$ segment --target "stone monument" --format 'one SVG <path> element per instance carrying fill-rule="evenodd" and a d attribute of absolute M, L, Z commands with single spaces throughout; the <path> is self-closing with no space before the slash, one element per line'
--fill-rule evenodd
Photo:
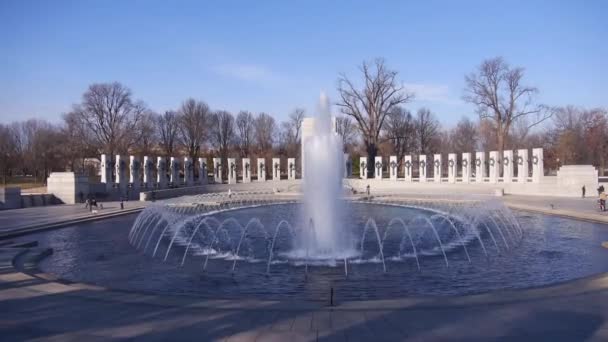
<path fill-rule="evenodd" d="M 452 184 L 456 183 L 457 163 L 457 155 L 454 153 L 449 153 L 448 156 L 448 183 Z"/>
<path fill-rule="evenodd" d="M 207 184 L 208 182 L 208 178 L 207 165 L 206 158 L 199 157 L 198 160 L 198 182 L 200 185 Z"/>
<path fill-rule="evenodd" d="M 544 163 L 543 148 L 534 148 L 532 151 L 532 181 L 539 184 L 544 176 Z"/>
<path fill-rule="evenodd" d="M 426 155 L 419 155 L 419 159 L 418 163 L 419 169 L 419 182 L 426 182 L 427 180 L 427 174 L 426 169 L 427 171 L 426 159 Z"/>
<path fill-rule="evenodd" d="M 375 159 L 374 169 L 375 171 L 375 177 L 373 177 L 377 180 L 381 180 L 383 175 L 382 172 L 383 167 L 382 158 L 381 156 L 376 156 Z"/>
<path fill-rule="evenodd" d="M 152 189 L 154 185 L 153 176 L 153 170 L 154 164 L 152 158 L 148 157 L 149 156 L 144 156 L 144 168 L 143 179 L 144 187 L 147 189 Z"/>
<path fill-rule="evenodd" d="M 389 159 L 389 176 L 390 180 L 396 181 L 398 176 L 398 167 L 397 156 L 390 156 Z"/>
<path fill-rule="evenodd" d="M 517 182 L 523 184 L 527 183 L 528 173 L 528 150 L 526 149 L 519 149 L 517 155 Z"/>
<path fill-rule="evenodd" d="M 360 178 L 363 179 L 367 179 L 367 157 L 360 157 L 359 162 Z"/>
<path fill-rule="evenodd" d="M 489 168 L 489 183 L 492 184 L 496 184 L 498 180 L 500 167 L 499 166 L 499 155 L 498 151 L 491 151 L 489 154 L 489 158 L 488 162 Z"/>
<path fill-rule="evenodd" d="M 404 169 L 405 181 L 407 182 L 411 182 L 413 177 L 413 169 L 412 156 L 407 154 L 404 158 Z"/>
<path fill-rule="evenodd" d="M 184 182 L 186 186 L 193 186 L 194 184 L 194 165 L 192 160 L 188 157 L 184 157 Z"/>
<path fill-rule="evenodd" d="M 237 170 L 236 159 L 234 158 L 228 158 L 227 160 L 228 168 L 227 172 L 228 180 L 228 184 L 236 184 L 237 182 Z"/>
<path fill-rule="evenodd" d="M 101 173 L 101 183 L 105 184 L 106 191 L 110 191 L 113 187 L 112 181 L 113 163 L 111 159 L 106 154 L 102 154 L 101 157 L 100 169 Z"/>
<path fill-rule="evenodd" d="M 266 170 L 265 159 L 263 158 L 257 158 L 257 166 L 258 164 L 257 173 L 257 178 L 259 182 L 265 182 L 266 180 Z"/>
<path fill-rule="evenodd" d="M 128 177 L 127 172 L 128 172 L 126 159 L 120 156 L 122 155 L 116 155 L 115 169 L 116 175 L 116 183 L 119 189 L 121 196 L 126 196 Z"/>
<path fill-rule="evenodd" d="M 468 153 L 462 153 L 462 183 L 466 184 L 470 183 L 471 173 L 472 168 L 471 153 L 466 152 Z"/>
<path fill-rule="evenodd" d="M 180 168 L 179 161 L 177 158 L 171 157 L 170 160 L 171 169 L 170 172 L 170 181 L 172 185 L 172 186 L 176 187 L 180 185 L 179 172 Z"/>
<path fill-rule="evenodd" d="M 272 158 L 272 163 L 273 177 L 273 181 L 277 181 L 280 180 L 280 158 Z"/>
<path fill-rule="evenodd" d="M 157 180 L 158 188 L 161 189 L 165 189 L 167 186 L 167 172 L 166 161 L 164 157 L 157 157 Z"/>
<path fill-rule="evenodd" d="M 133 191 L 133 195 L 135 196 L 139 196 L 140 187 L 141 183 L 140 179 L 141 165 L 139 159 L 138 159 L 134 156 L 130 156 L 130 173 L 129 182 Z"/>
<path fill-rule="evenodd" d="M 442 158 L 441 154 L 434 154 L 433 167 L 434 172 L 433 175 L 433 181 L 438 184 L 441 183 L 442 169 Z"/>
<path fill-rule="evenodd" d="M 506 183 L 510 183 L 512 182 L 513 174 L 513 151 L 511 150 L 504 150 L 503 153 L 502 163 L 503 169 L 503 182 Z"/>
<path fill-rule="evenodd" d="M 243 183 L 250 183 L 251 181 L 251 172 L 252 170 L 251 165 L 250 158 L 243 158 L 242 161 L 242 179 Z"/>
<path fill-rule="evenodd" d="M 214 182 L 217 183 L 221 184 L 222 182 L 222 163 L 221 158 L 213 158 L 214 176 Z"/>
<path fill-rule="evenodd" d="M 295 180 L 296 178 L 296 159 L 294 158 L 288 158 L 287 160 L 288 180 Z"/>
<path fill-rule="evenodd" d="M 486 176 L 485 169 L 486 171 L 485 162 L 485 152 L 476 152 L 475 167 L 475 182 L 479 184 L 483 183 Z"/>

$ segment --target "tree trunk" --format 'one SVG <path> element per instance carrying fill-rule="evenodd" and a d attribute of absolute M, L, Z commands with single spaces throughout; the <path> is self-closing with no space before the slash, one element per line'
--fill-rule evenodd
<path fill-rule="evenodd" d="M 378 148 L 376 143 L 370 142 L 366 142 L 366 146 L 368 158 L 367 169 L 367 176 L 374 175 L 375 173 L 375 158 L 377 154 Z"/>

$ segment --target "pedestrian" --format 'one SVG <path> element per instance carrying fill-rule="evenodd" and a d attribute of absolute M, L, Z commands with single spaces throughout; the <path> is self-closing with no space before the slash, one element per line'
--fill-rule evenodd
<path fill-rule="evenodd" d="M 370 185 L 368 184 L 366 188 L 367 196 L 370 196 Z"/>
<path fill-rule="evenodd" d="M 90 205 L 90 201 L 88 197 L 85 202 L 85 209 L 87 209 L 91 210 Z"/>
<path fill-rule="evenodd" d="M 597 190 L 598 191 L 598 195 L 599 195 L 603 192 L 605 191 L 604 186 L 602 185 L 600 185 Z"/>
<path fill-rule="evenodd" d="M 584 185 L 582 187 L 582 198 L 585 198 L 585 195 L 586 189 Z"/>
<path fill-rule="evenodd" d="M 608 198 L 606 193 L 605 192 L 601 192 L 599 198 L 600 206 L 600 210 L 602 211 L 606 211 L 606 201 Z"/>
<path fill-rule="evenodd" d="M 120 209 L 123 210 L 124 208 L 124 203 L 122 195 L 120 198 Z"/>

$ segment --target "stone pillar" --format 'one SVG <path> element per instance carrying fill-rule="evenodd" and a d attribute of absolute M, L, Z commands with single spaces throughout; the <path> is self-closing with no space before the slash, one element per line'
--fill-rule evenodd
<path fill-rule="evenodd" d="M 222 182 L 222 163 L 221 158 L 213 158 L 213 166 L 214 178 L 214 182 L 217 183 L 221 184 Z"/>
<path fill-rule="evenodd" d="M 206 158 L 198 158 L 198 168 L 199 174 L 198 179 L 198 183 L 202 185 L 208 183 L 208 174 L 207 167 Z"/>
<path fill-rule="evenodd" d="M 382 178 L 382 157 L 380 156 L 376 156 L 375 159 L 374 167 L 375 175 L 374 179 L 381 180 Z"/>
<path fill-rule="evenodd" d="M 167 168 L 166 161 L 164 157 L 157 157 L 157 181 L 158 187 L 159 189 L 163 189 L 167 187 Z"/>
<path fill-rule="evenodd" d="M 192 160 L 188 157 L 184 157 L 184 182 L 186 186 L 193 186 L 194 184 L 194 164 Z"/>
<path fill-rule="evenodd" d="M 89 185 L 89 181 L 87 176 L 77 175 L 72 172 L 52 172 L 47 180 L 47 193 L 52 194 L 63 203 L 68 204 L 75 204 L 80 202 L 80 197 L 87 198 L 90 190 Z M 121 160 L 125 165 L 125 169 L 123 173 L 126 185 L 126 160 Z M 12 188 L 8 188 L 3 191 L 10 193 Z M 19 206 L 21 206 L 21 201 L 19 201 Z"/>
<path fill-rule="evenodd" d="M 237 168 L 236 159 L 234 158 L 229 158 L 227 159 L 228 167 L 228 184 L 236 184 L 237 182 Z"/>
<path fill-rule="evenodd" d="M 139 160 L 134 156 L 130 156 L 130 177 L 129 181 L 131 185 L 131 187 L 133 191 L 134 196 L 139 196 L 140 186 L 141 183 L 140 178 L 141 165 Z"/>
<path fill-rule="evenodd" d="M 426 162 L 426 155 L 419 155 L 419 182 L 425 182 L 427 181 Z"/>
<path fill-rule="evenodd" d="M 491 151 L 489 154 L 489 158 L 488 162 L 489 166 L 489 183 L 493 184 L 497 183 L 499 176 L 499 155 L 498 151 Z"/>
<path fill-rule="evenodd" d="M 344 177 L 347 178 L 352 176 L 352 162 L 349 154 L 345 153 L 344 154 Z"/>
<path fill-rule="evenodd" d="M 171 157 L 170 160 L 171 169 L 170 172 L 170 182 L 171 182 L 173 186 L 178 186 L 180 185 L 179 172 L 180 168 L 179 161 L 177 158 Z"/>
<path fill-rule="evenodd" d="M 396 181 L 398 177 L 398 167 L 397 156 L 390 156 L 389 159 L 389 171 L 390 179 Z"/>
<path fill-rule="evenodd" d="M 152 189 L 154 184 L 152 175 L 153 169 L 154 164 L 151 158 L 147 156 L 144 156 L 143 167 L 144 165 L 143 179 L 144 187 L 148 189 Z"/>
<path fill-rule="evenodd" d="M 503 157 L 502 161 L 503 169 L 503 182 L 506 183 L 510 183 L 512 182 L 513 174 L 513 153 L 512 149 L 507 151 L 503 151 Z"/>
<path fill-rule="evenodd" d="M 126 196 L 127 182 L 128 182 L 127 175 L 128 170 L 127 163 L 125 159 L 119 155 L 116 155 L 115 170 L 116 168 L 116 177 L 115 181 L 119 189 L 122 196 Z"/>
<path fill-rule="evenodd" d="M 517 167 L 518 171 L 517 178 L 518 183 L 523 184 L 527 183 L 528 173 L 528 150 L 526 149 L 519 149 L 517 155 Z"/>
<path fill-rule="evenodd" d="M 258 172 L 257 176 L 259 182 L 265 182 L 266 180 L 266 170 L 265 159 L 263 158 L 257 158 Z"/>
<path fill-rule="evenodd" d="M 471 153 L 462 153 L 462 183 L 470 183 L 471 171 L 472 168 Z"/>
<path fill-rule="evenodd" d="M 101 177 L 101 183 L 105 184 L 106 191 L 111 189 L 112 187 L 112 168 L 113 170 L 112 164 L 113 164 L 111 160 L 106 154 L 102 154 L 101 157 L 100 169 Z"/>
<path fill-rule="evenodd" d="M 272 176 L 273 181 L 279 181 L 280 179 L 280 171 L 281 173 L 280 166 L 280 158 L 272 158 L 272 170 L 273 178 Z"/>
<path fill-rule="evenodd" d="M 295 180 L 296 178 L 296 159 L 294 158 L 288 158 L 288 180 Z"/>
<path fill-rule="evenodd" d="M 485 176 L 485 152 L 476 152 L 475 167 L 475 181 L 480 184 L 483 183 L 483 179 Z"/>
<path fill-rule="evenodd" d="M 363 179 L 367 179 L 367 164 L 368 162 L 367 157 L 360 157 L 359 162 L 360 178 Z"/>
<path fill-rule="evenodd" d="M 451 153 L 449 154 L 448 155 L 448 182 L 454 184 L 452 183 L 456 183 L 457 167 L 457 156 L 455 153 Z"/>
<path fill-rule="evenodd" d="M 544 175 L 543 148 L 534 148 L 532 151 L 532 181 L 535 183 L 540 183 Z"/>
<path fill-rule="evenodd" d="M 408 155 L 404 157 L 404 170 L 405 180 L 406 182 L 410 182 L 412 181 L 413 173 L 413 169 L 412 156 Z"/>
<path fill-rule="evenodd" d="M 434 172 L 433 174 L 433 178 L 435 183 L 441 183 L 442 169 L 442 158 L 441 154 L 436 154 L 434 155 L 433 168 Z"/>
<path fill-rule="evenodd" d="M 242 161 L 242 182 L 245 183 L 250 183 L 251 181 L 251 172 L 252 170 L 251 165 L 250 158 L 243 158 Z"/>

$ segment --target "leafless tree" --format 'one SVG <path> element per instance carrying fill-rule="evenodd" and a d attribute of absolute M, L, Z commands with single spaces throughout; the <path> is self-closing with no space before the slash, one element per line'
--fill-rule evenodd
<path fill-rule="evenodd" d="M 179 112 L 179 128 L 181 135 L 181 141 L 187 151 L 188 156 L 194 161 L 199 157 L 202 146 L 208 138 L 208 132 L 207 128 L 210 110 L 207 104 L 201 101 L 197 101 L 191 98 L 185 101 L 182 105 Z"/>
<path fill-rule="evenodd" d="M 507 137 L 513 124 L 519 120 L 525 119 L 529 120 L 528 128 L 534 127 L 547 119 L 551 116 L 551 111 L 540 105 L 534 104 L 534 97 L 538 93 L 538 89 L 534 87 L 523 85 L 524 69 L 519 67 L 512 68 L 500 57 L 483 61 L 476 71 L 465 77 L 466 86 L 464 100 L 476 106 L 480 119 L 492 122 L 496 135 L 496 146 L 500 153 L 504 150 Z"/>
<path fill-rule="evenodd" d="M 249 157 L 251 152 L 251 145 L 253 141 L 255 129 L 254 128 L 254 117 L 252 113 L 247 111 L 242 111 L 238 113 L 236 120 L 237 138 L 240 154 L 242 158 Z"/>
<path fill-rule="evenodd" d="M 276 128 L 276 124 L 273 117 L 265 113 L 259 113 L 254 121 L 255 133 L 255 139 L 258 151 L 262 155 L 270 153 L 272 150 Z"/>
<path fill-rule="evenodd" d="M 416 145 L 416 122 L 410 112 L 404 108 L 397 106 L 399 107 L 394 107 L 387 117 L 387 121 L 384 130 L 384 140 L 389 142 L 398 160 L 399 166 L 403 162 L 403 158 L 406 153 L 415 151 Z"/>
<path fill-rule="evenodd" d="M 289 116 L 289 121 L 293 135 L 295 143 L 300 145 L 301 141 L 301 129 L 304 118 L 305 112 L 305 110 L 300 108 L 296 108 Z"/>
<path fill-rule="evenodd" d="M 156 126 L 158 122 L 158 115 L 150 111 L 143 114 L 136 127 L 136 132 L 133 132 L 139 137 L 136 142 L 134 147 L 141 156 L 148 156 L 152 153 L 154 148 L 158 143 L 158 138 Z"/>
<path fill-rule="evenodd" d="M 7 182 L 7 178 L 12 174 L 12 170 L 18 166 L 18 157 L 17 155 L 19 151 L 18 146 L 18 139 L 12 127 L 9 125 L 0 124 L 0 167 L 2 171 L 3 183 L 6 184 Z"/>
<path fill-rule="evenodd" d="M 71 170 L 75 171 L 79 170 L 83 173 L 85 170 L 85 159 L 88 157 L 98 157 L 97 155 L 98 149 L 96 148 L 93 140 L 88 132 L 86 125 L 81 116 L 74 112 L 70 112 L 63 116 L 64 123 L 62 129 L 63 138 L 62 141 L 64 145 L 62 149 L 67 160 L 66 160 Z"/>
<path fill-rule="evenodd" d="M 357 128 L 352 120 L 349 116 L 337 116 L 335 124 L 336 124 L 336 132 L 342 139 L 343 146 L 345 152 L 348 151 L 351 145 L 354 141 L 356 136 L 356 132 Z"/>
<path fill-rule="evenodd" d="M 175 112 L 171 111 L 166 111 L 164 114 L 157 117 L 157 126 L 159 141 L 160 146 L 164 153 L 167 158 L 173 155 L 175 151 L 176 145 L 178 141 L 179 127 L 179 117 Z"/>
<path fill-rule="evenodd" d="M 416 134 L 418 151 L 421 154 L 429 155 L 437 152 L 439 146 L 440 123 L 429 109 L 422 108 L 418 110 L 415 123 L 416 127 Z"/>
<path fill-rule="evenodd" d="M 125 153 L 128 149 L 138 137 L 133 133 L 138 123 L 146 109 L 143 103 L 139 101 L 134 101 L 130 90 L 117 82 L 112 83 L 92 84 L 83 95 L 81 104 L 74 106 L 73 112 L 85 123 L 101 152 L 103 152 L 113 155 L 117 152 Z"/>
<path fill-rule="evenodd" d="M 337 104 L 343 114 L 351 116 L 355 119 L 359 127 L 370 160 L 374 159 L 378 151 L 380 134 L 387 116 L 394 107 L 408 102 L 413 98 L 413 94 L 406 91 L 402 85 L 398 84 L 397 78 L 397 72 L 387 68 L 383 59 L 377 59 L 372 63 L 364 62 L 360 69 L 363 75 L 363 89 L 359 90 L 352 81 L 343 74 L 340 75 L 338 82 L 338 89 L 340 100 Z M 373 163 L 368 164 L 368 173 L 374 173 Z"/>
<path fill-rule="evenodd" d="M 452 152 L 460 154 L 466 152 L 473 153 L 476 151 L 478 139 L 478 128 L 476 124 L 467 117 L 462 117 L 455 127 L 451 130 L 450 134 L 450 145 Z"/>
<path fill-rule="evenodd" d="M 213 146 L 218 150 L 220 158 L 222 159 L 222 165 L 228 165 L 227 159 L 231 147 L 235 139 L 234 118 L 232 114 L 226 111 L 221 110 L 212 114 L 210 122 L 211 124 L 210 140 Z M 223 167 L 222 171 L 224 178 L 228 172 L 228 167 Z"/>

